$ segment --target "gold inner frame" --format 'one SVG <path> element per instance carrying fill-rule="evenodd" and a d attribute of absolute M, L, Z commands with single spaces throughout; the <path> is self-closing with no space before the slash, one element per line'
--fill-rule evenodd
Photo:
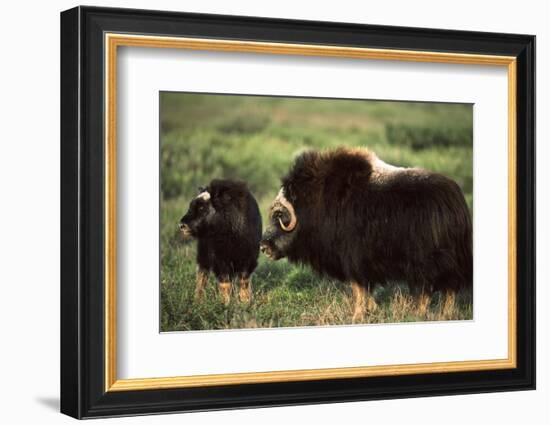
<path fill-rule="evenodd" d="M 417 374 L 491 370 L 515 368 L 517 363 L 516 352 L 516 263 L 517 259 L 516 222 L 516 58 L 512 56 L 502 56 L 382 49 L 278 43 L 152 36 L 105 33 L 105 41 L 105 217 L 105 391 L 122 391 L 278 382 Z M 403 61 L 502 66 L 507 67 L 508 77 L 508 357 L 504 359 L 390 365 L 240 373 L 130 379 L 118 379 L 116 369 L 117 356 L 116 293 L 116 233 L 116 187 L 116 150 L 117 50 L 118 46 L 125 46 L 257 53 Z"/>

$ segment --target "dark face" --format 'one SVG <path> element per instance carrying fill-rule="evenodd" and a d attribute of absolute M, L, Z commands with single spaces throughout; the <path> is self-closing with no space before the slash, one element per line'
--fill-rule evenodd
<path fill-rule="evenodd" d="M 273 260 L 277 260 L 286 256 L 296 236 L 296 220 L 292 218 L 295 211 L 289 211 L 288 205 L 292 209 L 288 202 L 283 195 L 281 203 L 281 193 L 273 203 L 270 209 L 269 220 L 260 245 L 260 250 L 268 257 Z"/>
<path fill-rule="evenodd" d="M 202 191 L 197 197 L 192 200 L 186 213 L 181 219 L 179 225 L 179 229 L 184 237 L 196 237 L 200 232 L 205 227 L 215 214 L 215 211 L 211 203 L 210 194 L 206 191 Z"/>

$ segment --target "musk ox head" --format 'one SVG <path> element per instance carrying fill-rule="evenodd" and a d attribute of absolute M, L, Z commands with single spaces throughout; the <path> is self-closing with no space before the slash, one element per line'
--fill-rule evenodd
<path fill-rule="evenodd" d="M 301 258 L 306 245 L 315 239 L 317 231 L 328 227 L 330 231 L 337 231 L 337 218 L 345 214 L 337 213 L 345 203 L 351 203 L 358 188 L 364 188 L 374 171 L 372 161 L 375 156 L 365 149 L 343 148 L 323 151 L 313 150 L 304 152 L 297 157 L 287 173 L 282 179 L 282 188 L 273 202 L 269 212 L 269 221 L 261 243 L 261 251 L 274 260 L 284 257 Z M 328 210 L 328 215 L 319 213 Z"/>
<path fill-rule="evenodd" d="M 273 260 L 277 260 L 286 256 L 289 249 L 296 235 L 296 228 L 298 224 L 296 213 L 293 206 L 285 196 L 284 190 L 282 187 L 279 193 L 273 202 L 270 208 L 268 225 L 262 239 L 260 246 L 261 251 Z"/>
<path fill-rule="evenodd" d="M 181 232 L 184 237 L 195 237 L 199 235 L 202 229 L 206 228 L 215 215 L 215 210 L 212 204 L 211 194 L 205 188 L 200 188 L 198 196 L 191 201 L 187 213 L 180 219 L 179 227 Z"/>

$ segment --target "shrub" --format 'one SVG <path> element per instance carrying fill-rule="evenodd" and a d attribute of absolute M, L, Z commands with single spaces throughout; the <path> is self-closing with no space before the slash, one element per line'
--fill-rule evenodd
<path fill-rule="evenodd" d="M 398 146 L 407 146 L 414 150 L 418 150 L 436 147 L 440 148 L 453 147 L 472 147 L 472 131 L 471 127 L 442 126 L 441 125 L 423 126 L 390 123 L 385 126 L 386 132 L 386 138 L 390 144 Z"/>

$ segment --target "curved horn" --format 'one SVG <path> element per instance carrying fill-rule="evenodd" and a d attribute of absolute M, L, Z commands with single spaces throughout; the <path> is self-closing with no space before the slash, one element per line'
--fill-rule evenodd
<path fill-rule="evenodd" d="M 279 220 L 282 230 L 289 232 L 292 231 L 295 227 L 297 223 L 297 218 L 294 209 L 292 205 L 285 197 L 282 188 L 276 198 L 276 199 L 283 207 L 287 209 L 290 215 L 290 223 L 287 225 L 284 224 L 280 217 Z"/>

